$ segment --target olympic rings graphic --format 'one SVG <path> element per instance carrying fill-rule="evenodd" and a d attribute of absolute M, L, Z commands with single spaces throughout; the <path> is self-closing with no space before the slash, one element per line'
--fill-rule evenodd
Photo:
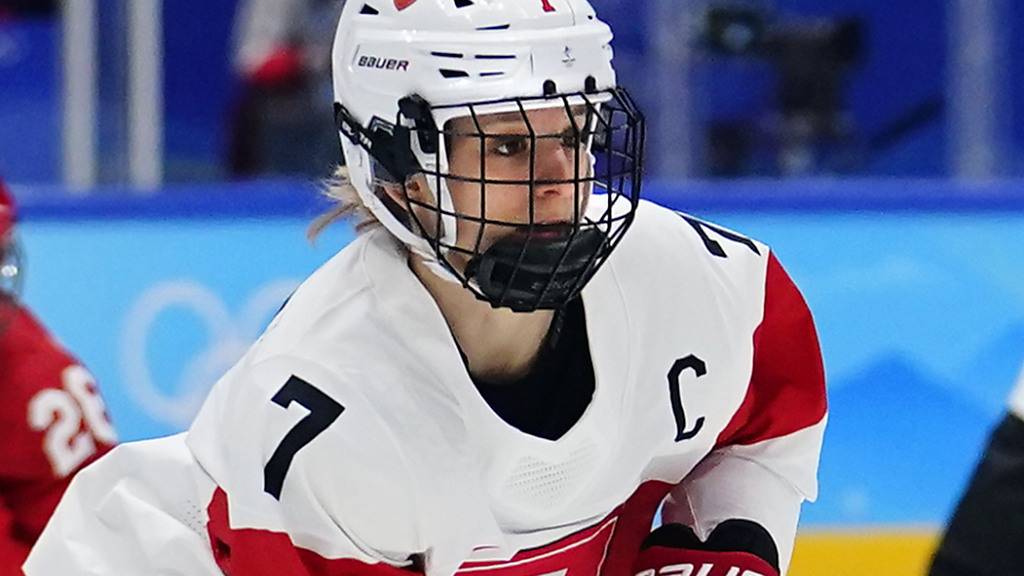
<path fill-rule="evenodd" d="M 262 330 L 264 322 L 275 313 L 299 284 L 298 280 L 280 279 L 265 284 L 257 289 L 234 317 L 220 297 L 203 284 L 186 278 L 158 283 L 147 290 L 134 302 L 126 316 L 119 345 L 120 366 L 126 393 L 149 416 L 157 421 L 181 428 L 186 427 L 194 417 L 210 388 L 245 352 Z M 175 387 L 161 386 L 169 377 L 164 374 L 154 374 L 147 353 L 155 328 L 163 314 L 171 310 L 190 314 L 200 321 L 209 337 L 207 347 L 198 353 L 180 359 L 181 371 Z"/>

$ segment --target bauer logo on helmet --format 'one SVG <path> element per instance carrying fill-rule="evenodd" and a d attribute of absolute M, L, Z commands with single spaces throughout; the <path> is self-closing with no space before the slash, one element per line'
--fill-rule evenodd
<path fill-rule="evenodd" d="M 374 56 L 360 56 L 357 65 L 361 67 L 385 70 L 404 71 L 408 71 L 409 60 L 402 60 L 391 58 L 386 58 Z"/>

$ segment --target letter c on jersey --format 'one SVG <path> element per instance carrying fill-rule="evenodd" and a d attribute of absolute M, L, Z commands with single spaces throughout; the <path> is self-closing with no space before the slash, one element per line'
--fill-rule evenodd
<path fill-rule="evenodd" d="M 708 372 L 704 361 L 694 355 L 690 355 L 675 361 L 668 374 L 668 379 L 671 405 L 677 428 L 676 442 L 690 439 L 696 436 L 702 428 L 705 420 L 703 416 L 698 418 L 692 429 L 687 430 L 687 420 L 681 397 L 681 386 L 680 377 L 685 370 L 692 370 L 698 378 L 703 377 Z"/>

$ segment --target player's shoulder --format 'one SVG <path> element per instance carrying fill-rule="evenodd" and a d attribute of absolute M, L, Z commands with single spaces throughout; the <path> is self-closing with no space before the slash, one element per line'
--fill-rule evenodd
<path fill-rule="evenodd" d="M 319 354 L 302 353 L 296 350 L 284 351 L 270 351 L 257 347 L 252 349 L 214 385 L 193 426 L 193 437 L 200 424 L 215 424 L 219 427 L 236 426 L 241 430 L 273 426 L 279 415 L 287 412 L 292 405 L 299 406 L 330 425 L 344 413 L 346 417 L 342 422 L 354 419 L 364 420 L 357 428 L 357 437 L 364 441 L 385 442 L 390 436 L 386 434 L 376 434 L 375 423 L 380 420 L 374 396 L 368 395 L 361 381 L 362 372 L 340 370 L 338 365 L 327 361 Z M 339 434 L 339 438 L 351 437 Z"/>
<path fill-rule="evenodd" d="M 103 457 L 81 471 L 73 482 L 80 484 L 82 490 L 118 490 L 118 484 L 130 485 L 141 479 L 143 485 L 162 486 L 167 478 L 173 477 L 182 481 L 175 483 L 180 486 L 193 482 L 198 486 L 205 486 L 212 489 L 212 484 L 202 471 L 186 446 L 184 433 L 164 437 L 123 443 L 115 447 Z"/>
<path fill-rule="evenodd" d="M 327 433 L 328 442 L 349 443 L 359 458 L 376 458 L 363 468 L 398 466 L 408 445 L 428 442 L 432 438 L 428 430 L 417 430 L 410 419 L 426 413 L 437 414 L 435 408 L 453 405 L 453 399 L 434 393 L 436 387 L 421 385 L 426 378 L 422 359 L 407 351 L 410 328 L 395 336 L 395 330 L 387 328 L 377 286 L 382 277 L 369 267 L 386 268 L 385 281 L 400 274 L 411 275 L 402 253 L 386 233 L 371 232 L 361 235 L 306 280 L 294 293 L 248 353 L 214 385 L 197 422 L 208 422 L 219 427 L 231 425 L 241 430 L 253 425 L 288 426 L 294 423 L 280 417 L 292 404 L 300 404 L 307 410 L 320 409 L 338 420 Z M 274 429 L 279 438 L 287 429 Z"/>
<path fill-rule="evenodd" d="M 645 249 L 663 251 L 683 257 L 720 264 L 730 264 L 736 266 L 763 266 L 770 250 L 764 243 L 743 233 L 706 219 L 681 211 L 672 209 L 650 201 L 642 200 L 639 205 L 634 224 L 628 235 L 635 235 Z"/>
<path fill-rule="evenodd" d="M 365 379 L 373 377 L 370 369 L 348 369 L 323 361 L 321 356 L 292 353 L 245 358 L 222 377 L 213 388 L 191 428 L 189 442 L 194 452 L 208 455 L 215 444 L 221 452 L 212 460 L 229 461 L 239 447 L 222 439 L 233 436 L 244 442 L 266 440 L 270 449 L 278 445 L 295 427 L 300 414 L 309 415 L 303 426 L 308 428 L 310 453 L 323 452 L 323 458 L 308 457 L 309 470 L 331 475 L 362 476 L 371 484 L 377 476 L 403 481 L 411 478 L 410 470 L 427 468 L 423 454 L 435 447 L 435 453 L 451 443 L 431 424 L 435 413 L 431 406 L 406 393 L 407 387 L 396 381 L 389 395 L 376 386 L 368 385 Z M 389 492 L 388 481 L 381 480 L 376 488 Z M 248 436 L 252 431 L 259 431 L 259 437 Z"/>
<path fill-rule="evenodd" d="M 33 354 L 56 354 L 63 353 L 62 347 L 55 341 L 50 333 L 38 318 L 25 306 L 19 303 L 9 302 L 1 302 L 0 307 L 0 351 L 7 357 L 22 357 Z"/>
<path fill-rule="evenodd" d="M 271 350 L 279 350 L 291 343 L 317 334 L 317 329 L 324 326 L 324 318 L 343 317 L 364 305 L 366 293 L 372 284 L 363 264 L 367 251 L 373 248 L 371 235 L 361 235 L 338 252 L 303 281 L 284 303 L 259 341 L 272 340 Z"/>
<path fill-rule="evenodd" d="M 230 500 L 233 518 L 242 513 L 251 524 L 281 531 L 297 528 L 315 541 L 305 543 L 318 552 L 316 541 L 330 542 L 339 525 L 369 551 L 412 550 L 421 544 L 418 505 L 424 492 L 429 493 L 432 469 L 420 469 L 420 449 L 425 446 L 398 423 L 415 415 L 412 405 L 393 412 L 361 384 L 357 373 L 345 373 L 315 358 L 290 353 L 245 359 L 215 385 L 187 435 L 190 450 Z M 338 526 L 325 520 L 337 519 Z"/>
<path fill-rule="evenodd" d="M 741 233 L 686 213 L 675 211 L 648 201 L 641 201 L 631 227 L 609 261 L 628 300 L 638 306 L 645 302 L 654 307 L 669 305 L 665 298 L 673 302 L 685 297 L 697 301 L 709 300 L 732 306 L 737 302 L 749 303 L 754 308 L 761 306 L 770 251 L 766 245 Z M 659 293 L 658 288 L 666 294 L 664 298 L 644 297 L 639 295 Z"/>
<path fill-rule="evenodd" d="M 301 285 L 240 363 L 225 378 L 225 384 L 247 395 L 254 379 L 264 383 L 261 393 L 268 398 L 293 378 L 303 380 L 347 407 L 363 405 L 362 413 L 375 415 L 375 419 L 398 430 L 392 434 L 408 434 L 408 414 L 455 411 L 455 398 L 436 382 L 452 367 L 433 354 L 425 352 L 423 342 L 447 342 L 450 332 L 429 296 L 407 266 L 406 255 L 386 231 L 380 230 L 361 235 Z M 407 440 L 415 443 L 425 436 L 422 430 Z"/>
<path fill-rule="evenodd" d="M 4 367 L 0 372 L 0 383 L 7 394 L 17 390 L 29 393 L 43 388 L 60 387 L 63 371 L 77 364 L 77 360 L 58 342 L 54 339 L 47 329 L 31 311 L 22 305 L 18 305 L 8 311 L 3 320 L 4 324 L 0 329 L 0 354 Z"/>
<path fill-rule="evenodd" d="M 187 448 L 184 434 L 118 444 L 103 456 L 78 472 L 72 480 L 66 499 L 88 507 L 102 521 L 108 516 L 107 521 L 125 513 L 124 505 L 135 508 L 140 512 L 145 508 L 159 510 L 162 515 L 181 521 L 194 531 L 201 531 L 202 525 L 197 520 L 214 486 Z M 167 482 L 168 478 L 175 478 L 174 482 Z"/>
<path fill-rule="evenodd" d="M 283 305 L 250 351 L 250 355 L 257 361 L 274 357 L 310 358 L 341 370 L 352 370 L 365 363 L 365 351 L 376 349 L 381 334 L 379 329 L 380 303 L 375 291 L 375 282 L 379 282 L 372 273 L 368 261 L 387 260 L 390 267 L 406 269 L 404 257 L 387 236 L 375 230 L 358 236 L 300 284 Z"/>

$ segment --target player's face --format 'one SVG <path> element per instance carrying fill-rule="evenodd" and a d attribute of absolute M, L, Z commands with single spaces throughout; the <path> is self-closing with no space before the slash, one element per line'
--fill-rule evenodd
<path fill-rule="evenodd" d="M 447 180 L 455 210 L 461 216 L 458 220 L 457 247 L 472 251 L 484 251 L 500 238 L 531 222 L 538 224 L 550 225 L 579 223 L 591 192 L 590 182 L 576 182 L 591 175 L 585 130 L 587 125 L 585 109 L 573 109 L 571 117 L 564 107 L 527 111 L 525 122 L 522 113 L 516 112 L 478 116 L 479 128 L 470 117 L 457 118 L 448 123 L 450 172 L 453 177 Z M 472 218 L 501 222 L 506 225 L 479 222 Z M 531 185 L 531 162 L 533 175 Z"/>

